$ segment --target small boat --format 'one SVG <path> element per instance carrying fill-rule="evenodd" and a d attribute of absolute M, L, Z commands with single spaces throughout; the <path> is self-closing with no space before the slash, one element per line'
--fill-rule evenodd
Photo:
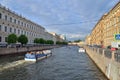
<path fill-rule="evenodd" d="M 48 58 L 51 54 L 52 56 L 52 51 L 50 50 L 43 50 L 43 53 L 47 55 Z"/>
<path fill-rule="evenodd" d="M 77 52 L 85 52 L 85 49 L 83 48 L 79 48 L 79 51 Z"/>
<path fill-rule="evenodd" d="M 36 54 L 34 53 L 26 53 L 25 56 L 25 61 L 36 61 Z"/>
<path fill-rule="evenodd" d="M 36 60 L 40 60 L 46 58 L 48 56 L 41 51 L 37 51 L 39 52 L 36 52 Z"/>
<path fill-rule="evenodd" d="M 31 52 L 25 54 L 25 61 L 32 61 L 37 62 L 35 61 L 40 60 L 50 56 L 52 54 L 51 50 L 42 50 L 44 51 Z"/>

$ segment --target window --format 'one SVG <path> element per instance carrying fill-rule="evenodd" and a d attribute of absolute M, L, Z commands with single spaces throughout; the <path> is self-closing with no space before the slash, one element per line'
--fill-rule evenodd
<path fill-rule="evenodd" d="M 7 20 L 7 15 L 5 15 L 5 20 Z"/>
<path fill-rule="evenodd" d="M 31 26 L 30 24 L 30 28 L 31 30 Z"/>
<path fill-rule="evenodd" d="M 24 33 L 26 36 L 26 31 Z"/>
<path fill-rule="evenodd" d="M 16 29 L 14 29 L 14 33 L 16 33 Z"/>
<path fill-rule="evenodd" d="M 16 19 L 14 19 L 14 23 L 16 24 Z"/>
<path fill-rule="evenodd" d="M 12 32 L 12 28 L 10 28 L 10 32 Z"/>
<path fill-rule="evenodd" d="M 29 35 L 28 31 L 27 34 L 28 35 Z"/>
<path fill-rule="evenodd" d="M 7 26 L 5 26 L 5 32 L 7 32 Z"/>
<path fill-rule="evenodd" d="M 28 27 L 29 27 L 28 23 L 27 26 Z"/>
<path fill-rule="evenodd" d="M 23 34 L 23 31 L 21 31 L 21 34 Z"/>
<path fill-rule="evenodd" d="M 5 37 L 5 42 L 7 42 L 8 38 L 9 37 Z"/>
<path fill-rule="evenodd" d="M 114 18 L 114 24 L 116 24 L 116 18 Z"/>
<path fill-rule="evenodd" d="M 120 21 L 120 16 L 118 17 L 119 19 L 119 23 Z"/>
<path fill-rule="evenodd" d="M 0 32 L 2 30 L 2 26 L 0 24 Z"/>
<path fill-rule="evenodd" d="M 0 20 L 2 18 L 2 14 L 0 12 Z"/>
<path fill-rule="evenodd" d="M 2 37 L 0 35 L 0 43 L 2 41 Z"/>
<path fill-rule="evenodd" d="M 26 23 L 24 23 L 25 28 L 26 27 Z"/>
<path fill-rule="evenodd" d="M 21 22 L 22 27 L 23 26 L 23 22 Z"/>
<path fill-rule="evenodd" d="M 19 26 L 20 25 L 20 21 L 18 21 Z"/>
<path fill-rule="evenodd" d="M 20 30 L 18 30 L 18 34 L 20 34 Z"/>
<path fill-rule="evenodd" d="M 10 22 L 12 22 L 12 17 L 10 17 Z"/>

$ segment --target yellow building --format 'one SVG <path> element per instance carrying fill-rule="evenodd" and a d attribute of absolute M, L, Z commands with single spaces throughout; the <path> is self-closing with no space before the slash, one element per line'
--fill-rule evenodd
<path fill-rule="evenodd" d="M 120 31 L 120 2 L 118 2 L 107 14 L 103 15 L 96 25 L 95 26 L 92 31 L 90 35 L 90 44 L 92 45 L 96 44 L 94 45 L 102 45 L 106 47 L 107 46 L 111 45 L 112 44 L 110 43 L 114 41 L 114 34 L 118 33 L 119 35 Z M 89 38 L 85 38 L 87 39 Z M 89 40 L 85 40 L 87 41 Z"/>
<path fill-rule="evenodd" d="M 119 33 L 120 33 L 120 2 L 116 4 L 115 7 L 113 7 L 107 15 L 106 15 L 104 23 L 105 28 L 104 29 L 104 35 L 105 33 L 104 39 L 105 37 L 104 43 L 105 41 L 104 45 L 107 46 L 112 44 L 110 43 L 114 41 L 114 34 Z"/>
<path fill-rule="evenodd" d="M 104 45 L 104 30 L 103 32 L 104 28 L 104 25 L 103 27 L 104 23 L 104 19 L 105 15 L 102 17 L 101 18 L 95 26 L 92 31 L 90 36 L 91 38 L 90 43 L 93 45 Z"/>
<path fill-rule="evenodd" d="M 90 45 L 91 45 L 91 37 L 92 36 L 88 35 L 85 40 L 85 44 Z"/>

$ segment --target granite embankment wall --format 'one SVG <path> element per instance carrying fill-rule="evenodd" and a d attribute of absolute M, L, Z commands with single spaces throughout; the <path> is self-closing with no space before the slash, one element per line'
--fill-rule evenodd
<path fill-rule="evenodd" d="M 84 48 L 86 49 L 86 52 L 89 56 L 95 63 L 106 76 L 109 80 L 120 80 L 120 51 L 119 50 L 117 51 L 112 51 L 107 49 L 97 48 L 89 47 L 85 46 Z"/>
<path fill-rule="evenodd" d="M 13 48 L 0 48 L 0 55 L 14 54 L 17 53 L 15 54 L 20 53 L 31 51 L 35 51 L 39 50 L 50 49 L 58 47 L 61 47 L 59 46 L 54 45 L 52 46 L 46 46 L 32 47 L 27 47 Z"/>

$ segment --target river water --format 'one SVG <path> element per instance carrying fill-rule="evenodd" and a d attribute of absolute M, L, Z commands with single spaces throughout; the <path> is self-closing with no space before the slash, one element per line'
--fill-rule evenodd
<path fill-rule="evenodd" d="M 11 69 L 5 70 L 0 72 L 0 80 L 107 80 L 107 79 L 100 71 L 85 53 L 79 53 L 78 51 L 78 47 L 76 46 L 66 46 L 68 47 L 64 47 L 52 49 L 52 53 L 54 53 L 49 58 L 39 61 L 36 63 L 26 63 L 21 65 L 14 68 L 9 68 Z M 4 60 L 8 60 L 7 56 Z M 0 62 L 1 64 L 6 63 L 4 62 Z M 9 56 L 9 60 L 11 59 Z M 13 60 L 13 57 L 12 58 Z"/>

